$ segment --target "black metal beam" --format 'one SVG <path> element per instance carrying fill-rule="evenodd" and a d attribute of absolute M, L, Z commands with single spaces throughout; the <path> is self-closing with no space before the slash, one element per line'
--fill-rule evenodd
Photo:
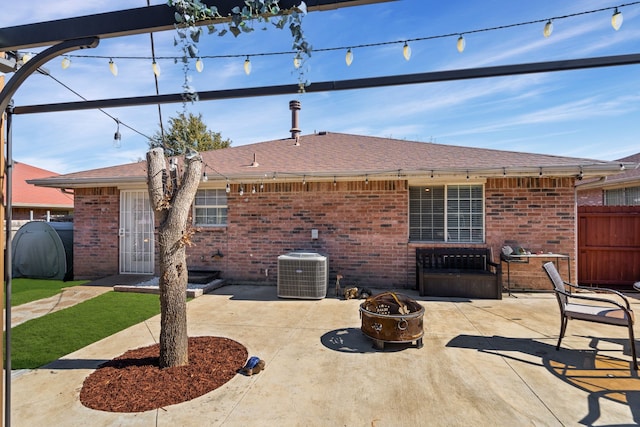
<path fill-rule="evenodd" d="M 538 73 L 575 70 L 581 69 L 640 64 L 640 54 L 623 55 L 510 65 L 401 75 L 313 83 L 305 89 L 307 93 L 360 89 L 426 83 Z M 104 108 L 126 107 L 159 104 L 178 103 L 183 102 L 182 94 L 168 94 L 149 96 L 72 102 L 66 103 L 20 106 L 14 107 L 14 114 L 26 114 L 56 112 Z M 298 92 L 298 84 L 199 92 L 199 97 L 201 101 L 293 94 Z"/>
<path fill-rule="evenodd" d="M 31 74 L 35 72 L 43 65 L 51 59 L 68 52 L 80 49 L 93 48 L 99 45 L 99 39 L 95 37 L 86 38 L 71 40 L 63 42 L 44 50 L 37 55 L 20 68 L 0 91 L 0 112 L 4 112 L 11 101 L 11 98 L 20 86 Z"/>
<path fill-rule="evenodd" d="M 175 21 L 175 9 L 165 4 L 158 5 L 57 20 L 16 26 L 4 28 L 0 28 L 0 51 L 12 51 L 56 44 L 66 40 L 90 37 L 107 38 L 163 31 L 174 29 Z M 335 9 L 344 7 L 386 2 L 396 0 L 306 0 L 308 11 L 317 11 Z M 213 21 L 202 21 L 201 25 L 227 21 L 233 7 L 238 6 L 242 8 L 245 0 L 204 0 L 209 4 L 215 4 L 218 9 L 219 14 L 226 18 Z M 281 9 L 290 9 L 301 4 L 301 0 L 279 0 Z"/>

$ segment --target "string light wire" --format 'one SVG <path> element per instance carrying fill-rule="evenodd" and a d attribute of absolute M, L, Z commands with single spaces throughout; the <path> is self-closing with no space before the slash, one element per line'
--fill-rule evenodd
<path fill-rule="evenodd" d="M 102 108 L 98 108 L 98 110 L 113 120 L 120 125 L 121 125 L 149 140 L 152 139 L 148 136 L 129 125 L 128 125 L 119 119 L 110 114 Z M 88 101 L 88 99 L 49 73 L 42 69 L 39 69 L 38 72 L 47 76 L 77 96 L 84 101 Z"/>
<path fill-rule="evenodd" d="M 410 43 L 431 40 L 455 37 L 461 38 L 462 33 L 466 35 L 501 30 L 518 27 L 546 23 L 607 11 L 617 11 L 622 8 L 640 4 L 640 0 L 618 5 L 579 12 L 558 16 L 478 29 L 437 35 L 405 39 L 398 41 L 388 41 L 345 46 L 322 48 L 314 49 L 314 52 L 323 52 L 340 51 L 400 44 L 406 46 Z M 154 50 L 153 36 L 151 33 L 152 56 L 129 56 L 77 55 L 69 54 L 64 57 L 70 63 L 69 58 L 106 59 L 128 60 L 171 60 L 175 61 L 182 59 L 174 56 L 156 56 Z M 297 53 L 293 51 L 278 51 L 272 52 L 214 55 L 201 55 L 197 60 L 208 59 L 243 58 L 266 56 L 289 55 Z M 151 141 L 150 137 L 108 113 L 104 109 L 98 108 L 98 110 L 121 125 Z M 83 100 L 89 100 L 46 71 L 39 69 L 40 73 L 47 76 Z M 207 167 L 223 178 L 227 177 L 205 163 L 205 171 Z M 29 57 L 38 52 L 22 52 Z M 158 90 L 156 76 L 156 92 Z M 159 107 L 159 114 L 161 118 L 161 111 Z"/>
<path fill-rule="evenodd" d="M 451 32 L 452 33 L 390 41 L 367 43 L 353 45 L 322 48 L 314 48 L 313 52 L 322 52 L 343 51 L 391 45 L 403 45 L 409 43 L 448 38 L 459 38 L 462 34 L 467 35 L 501 30 L 530 25 L 546 24 L 550 21 L 552 22 L 606 11 L 610 11 L 640 4 L 640 1 L 636 1 L 618 5 L 562 15 L 509 24 L 471 30 Z M 131 56 L 75 55 L 70 54 L 65 56 L 71 58 L 111 59 L 124 60 L 162 60 L 181 61 L 183 57 L 171 56 Z M 226 59 L 286 55 L 296 54 L 298 52 L 292 51 L 276 51 L 274 52 L 266 52 L 216 55 L 199 55 L 199 60 L 210 59 Z"/>

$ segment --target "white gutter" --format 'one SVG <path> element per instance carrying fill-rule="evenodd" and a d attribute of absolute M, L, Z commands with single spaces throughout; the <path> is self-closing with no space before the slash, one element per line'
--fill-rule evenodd
<path fill-rule="evenodd" d="M 225 175 L 212 173 L 207 176 L 209 182 L 229 181 L 235 183 L 270 182 L 321 181 L 380 180 L 389 180 L 415 178 L 461 179 L 477 179 L 513 177 L 573 177 L 580 179 L 597 178 L 620 173 L 627 169 L 632 169 L 638 165 L 634 163 L 613 162 L 584 164 L 519 167 L 462 168 L 433 169 L 429 168 L 413 169 L 379 170 L 324 171 L 262 172 L 242 173 Z M 72 178 L 56 177 L 44 179 L 26 180 L 30 184 L 43 187 L 64 188 L 83 188 L 133 185 L 138 186 L 146 183 L 147 177 L 142 175 L 133 177 L 83 178 Z"/>

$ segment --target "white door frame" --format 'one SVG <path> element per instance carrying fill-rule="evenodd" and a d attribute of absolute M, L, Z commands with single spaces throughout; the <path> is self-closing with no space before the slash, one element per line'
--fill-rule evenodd
<path fill-rule="evenodd" d="M 151 207 L 147 190 L 121 190 L 120 195 L 119 255 L 119 274 L 153 274 L 155 253 L 154 244 L 154 216 Z"/>

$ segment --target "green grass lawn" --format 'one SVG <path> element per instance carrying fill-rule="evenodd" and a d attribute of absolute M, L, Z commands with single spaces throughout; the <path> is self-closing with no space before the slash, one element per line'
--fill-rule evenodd
<path fill-rule="evenodd" d="M 12 328 L 11 341 L 12 369 L 36 368 L 56 360 L 63 356 L 149 318 L 160 312 L 159 295 L 118 292 L 108 292 L 77 305 L 31 320 Z"/>
<path fill-rule="evenodd" d="M 84 284 L 89 281 L 68 281 L 36 279 L 21 278 L 11 279 L 12 288 L 11 291 L 11 306 L 13 307 L 33 301 L 53 296 L 61 292 L 62 288 L 70 287 Z"/>

